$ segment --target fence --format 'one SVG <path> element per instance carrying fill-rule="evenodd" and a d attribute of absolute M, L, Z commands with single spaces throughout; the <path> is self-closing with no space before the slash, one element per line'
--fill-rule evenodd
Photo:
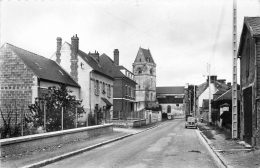
<path fill-rule="evenodd" d="M 145 119 L 145 110 L 140 110 L 142 111 L 133 111 L 129 112 L 119 111 L 114 111 L 113 114 L 113 118 L 116 119 L 128 120 L 135 119 Z"/>

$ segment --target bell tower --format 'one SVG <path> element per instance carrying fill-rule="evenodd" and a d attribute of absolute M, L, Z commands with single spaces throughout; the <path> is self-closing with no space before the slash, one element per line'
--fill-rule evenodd
<path fill-rule="evenodd" d="M 156 103 L 156 65 L 149 49 L 144 49 L 140 47 L 138 51 L 137 55 L 133 64 L 133 75 L 134 73 L 136 83 L 137 83 L 136 88 L 136 92 L 137 109 L 138 111 L 148 107 L 154 107 Z"/>

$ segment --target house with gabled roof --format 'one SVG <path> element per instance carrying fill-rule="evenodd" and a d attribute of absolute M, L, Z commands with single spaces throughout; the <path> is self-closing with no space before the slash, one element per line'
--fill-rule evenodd
<path fill-rule="evenodd" d="M 61 84 L 67 84 L 69 90 L 73 91 L 72 93 L 78 100 L 80 97 L 80 85 L 61 67 L 54 61 L 26 50 L 7 43 L 5 43 L 0 49 L 0 97 L 0 106 L 2 109 L 6 105 L 14 106 L 15 105 L 18 109 L 23 107 L 26 109 L 28 105 L 34 103 L 35 98 L 46 92 L 48 87 L 53 86 L 57 86 Z M 19 113 L 19 117 L 21 116 Z"/>
<path fill-rule="evenodd" d="M 197 118 L 200 118 L 204 116 L 208 116 L 208 114 L 206 115 L 204 111 L 203 113 L 203 109 L 202 107 L 204 98 L 205 99 L 209 99 L 209 90 L 210 92 L 210 97 L 211 101 L 213 99 L 213 95 L 219 91 L 223 91 L 224 92 L 228 90 L 231 86 L 228 84 L 226 84 L 226 80 L 221 79 L 217 79 L 217 76 L 210 76 L 210 82 L 209 81 L 209 78 L 207 78 L 206 82 L 202 83 L 203 84 L 198 85 L 198 88 L 196 92 L 197 97 L 198 107 L 197 111 L 199 111 L 199 112 L 195 114 L 197 114 Z M 205 120 L 211 122 L 211 119 L 210 119 Z M 209 83 L 210 83 L 210 90 L 209 89 Z"/>
<path fill-rule="evenodd" d="M 240 111 L 240 124 L 241 128 L 240 135 L 240 139 L 245 141 L 253 146 L 257 146 L 260 147 L 260 117 L 259 119 L 260 113 L 260 79 L 260 17 L 245 17 L 242 32 L 240 37 L 240 41 L 237 55 L 240 60 L 240 81 L 241 101 L 242 105 Z"/>
<path fill-rule="evenodd" d="M 150 108 L 154 106 L 156 106 L 156 64 L 149 49 L 144 49 L 140 47 L 138 51 L 137 55 L 133 64 L 133 73 L 135 77 L 135 81 L 137 82 L 136 90 L 136 94 L 137 108 L 138 111 L 143 109 L 146 108 Z"/>
<path fill-rule="evenodd" d="M 115 49 L 114 52 L 114 60 L 113 60 L 108 56 L 106 54 L 102 54 L 99 59 L 99 61 L 102 67 L 105 68 L 110 75 L 114 77 L 113 88 L 114 88 L 113 97 L 113 118 L 116 118 L 125 119 L 131 116 L 132 112 L 136 111 L 135 91 L 137 82 L 136 84 L 134 77 L 134 74 L 123 66 L 119 64 L 119 53 L 118 49 Z"/>
<path fill-rule="evenodd" d="M 81 86 L 79 98 L 83 100 L 82 104 L 84 108 L 87 113 L 95 114 L 96 122 L 97 123 L 104 119 L 107 120 L 111 118 L 111 113 L 113 109 L 113 83 L 114 79 L 101 65 L 99 61 L 99 54 L 96 50 L 94 53 L 86 53 L 79 49 L 79 39 L 76 35 L 71 38 L 71 44 L 67 42 L 62 43 L 62 40 L 59 36 L 57 39 L 57 49 L 51 58 L 57 62 L 64 70 L 68 72 L 77 83 Z"/>

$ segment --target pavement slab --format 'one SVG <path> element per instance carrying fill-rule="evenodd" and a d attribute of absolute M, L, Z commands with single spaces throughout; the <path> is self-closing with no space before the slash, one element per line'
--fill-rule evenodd
<path fill-rule="evenodd" d="M 215 152 L 225 165 L 226 167 L 231 168 L 260 168 L 260 150 L 258 149 L 249 148 L 245 145 L 242 144 L 240 140 L 234 139 L 236 140 L 229 138 L 231 137 L 230 132 L 223 129 L 217 128 L 214 126 L 209 126 L 204 123 L 200 123 L 199 126 L 200 133 L 201 133 L 208 143 L 213 151 Z"/>

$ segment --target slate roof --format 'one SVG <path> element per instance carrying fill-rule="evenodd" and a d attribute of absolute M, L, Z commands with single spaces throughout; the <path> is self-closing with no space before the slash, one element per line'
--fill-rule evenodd
<path fill-rule="evenodd" d="M 54 61 L 44 57 L 28 51 L 17 47 L 13 45 L 6 43 L 6 44 L 16 55 L 20 57 L 23 61 L 35 74 L 38 78 L 50 81 L 52 81 L 77 87 L 81 87 L 72 79 L 68 73 L 64 70 Z"/>
<path fill-rule="evenodd" d="M 116 77 L 125 77 L 125 76 L 120 70 L 119 66 L 117 66 L 115 65 L 113 60 L 108 56 L 106 54 L 102 54 L 99 59 L 100 59 L 100 62 L 101 66 L 102 66 L 107 69 L 111 76 Z"/>
<path fill-rule="evenodd" d="M 232 89 L 230 89 L 224 93 L 214 100 L 214 101 L 227 100 L 232 100 Z M 240 95 L 239 97 L 240 93 L 240 90 L 237 90 L 237 94 L 238 96 L 237 97 L 239 101 L 240 99 Z"/>
<path fill-rule="evenodd" d="M 156 87 L 156 93 L 159 94 L 184 94 L 184 86 L 177 86 L 173 87 Z"/>
<path fill-rule="evenodd" d="M 121 71 L 121 69 L 124 69 L 128 71 L 124 66 L 117 66 L 111 58 L 105 54 L 102 54 L 99 58 L 101 66 L 105 68 L 112 77 L 117 78 L 125 78 L 130 80 L 135 83 L 136 83 L 135 81 L 125 76 Z"/>
<path fill-rule="evenodd" d="M 225 91 L 229 89 L 228 85 L 227 85 L 224 83 L 220 82 L 216 80 L 214 83 L 214 85 L 217 89 L 219 91 Z M 197 92 L 198 98 L 208 87 L 208 82 L 205 82 L 200 85 L 199 84 Z"/>
<path fill-rule="evenodd" d="M 153 58 L 149 49 L 147 50 L 148 49 L 144 49 L 140 47 L 138 53 L 141 52 L 142 52 L 145 58 L 146 61 L 148 57 L 149 59 L 150 57 L 150 62 L 153 63 L 155 63 Z M 136 59 L 135 62 L 137 61 Z M 137 60 L 137 57 L 136 58 Z"/>
<path fill-rule="evenodd" d="M 78 51 L 78 55 L 82 57 L 88 64 L 88 65 L 92 67 L 94 71 L 98 72 L 112 79 L 114 78 L 104 69 L 102 67 L 93 57 L 88 54 L 87 54 L 79 49 Z M 67 42 L 66 43 L 70 46 L 72 45 Z"/>
<path fill-rule="evenodd" d="M 242 49 L 244 44 L 246 40 L 245 39 L 245 35 L 247 31 L 247 29 L 250 33 L 252 37 L 260 38 L 260 17 L 244 17 L 244 23 L 242 33 L 241 33 L 239 45 L 237 55 L 238 57 L 242 56 Z"/>

